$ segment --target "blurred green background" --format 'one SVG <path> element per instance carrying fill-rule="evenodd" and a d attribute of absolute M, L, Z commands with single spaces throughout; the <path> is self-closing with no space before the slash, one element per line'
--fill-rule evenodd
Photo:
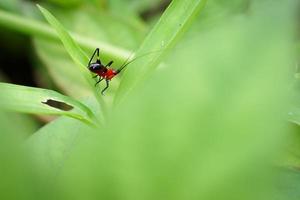
<path fill-rule="evenodd" d="M 107 105 L 102 126 L 91 127 L 78 120 L 64 116 L 56 117 L 45 115 L 29 115 L 3 110 L 0 114 L 0 199 L 59 199 L 66 200 L 121 199 L 136 200 L 157 199 L 254 200 L 295 200 L 300 198 L 300 153 L 299 126 L 300 121 L 299 74 L 299 3 L 295 0 L 208 0 L 196 16 L 187 17 L 189 26 L 179 27 L 178 40 L 167 49 L 162 59 L 153 65 L 155 70 L 141 78 L 136 87 L 130 86 L 132 78 L 145 75 L 138 73 L 139 61 L 113 81 L 107 95 L 98 97 Z M 39 1 L 19 0 L 0 0 L 0 82 L 51 89 L 74 98 L 88 106 L 98 117 L 105 112 L 99 108 L 86 81 L 53 30 L 36 7 L 37 3 L 50 11 L 72 35 L 87 55 L 91 55 L 96 47 L 102 48 L 101 60 L 105 63 L 113 59 L 115 68 L 140 47 L 164 12 L 168 12 L 169 0 L 47 0 Z M 175 7 L 180 4 L 189 5 L 188 0 L 173 0 L 174 12 L 182 13 L 187 7 Z M 130 93 L 117 104 L 113 103 L 117 93 L 129 89 Z M 152 37 L 151 41 L 158 46 L 165 46 L 164 42 Z M 190 0 L 196 6 L 203 1 Z M 0 102 L 6 94 L 0 90 Z M 166 22 L 177 25 L 175 20 Z"/>

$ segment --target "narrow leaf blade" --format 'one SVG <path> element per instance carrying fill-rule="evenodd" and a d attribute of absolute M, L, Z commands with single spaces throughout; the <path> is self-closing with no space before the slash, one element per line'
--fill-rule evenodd
<path fill-rule="evenodd" d="M 158 22 L 152 30 L 148 35 L 139 49 L 136 54 L 136 57 L 150 52 L 157 51 L 157 53 L 153 54 L 149 54 L 149 56 L 136 60 L 133 64 L 129 66 L 125 73 L 121 83 L 115 99 L 115 103 L 117 103 L 143 80 L 153 72 L 168 50 L 173 47 L 176 43 L 186 31 L 189 26 L 196 18 L 197 14 L 199 14 L 202 9 L 206 4 L 206 0 L 174 0 L 167 9 L 162 16 Z"/>
<path fill-rule="evenodd" d="M 0 108 L 20 112 L 34 114 L 59 115 L 65 115 L 74 118 L 78 119 L 89 124 L 93 124 L 97 121 L 92 111 L 88 107 L 76 100 L 51 90 L 29 87 L 5 83 L 0 83 L 0 89 L 1 93 L 0 98 Z"/>
<path fill-rule="evenodd" d="M 78 64 L 79 68 L 81 71 L 94 94 L 94 95 L 103 111 L 104 112 L 106 108 L 105 107 L 104 102 L 99 98 L 98 94 L 99 94 L 94 86 L 95 83 L 91 77 L 92 77 L 91 73 L 88 72 L 87 65 L 89 60 L 87 56 L 82 50 L 79 46 L 72 38 L 66 30 L 56 18 L 48 11 L 42 7 L 38 5 L 38 7 L 43 14 L 47 20 L 53 27 L 57 32 L 61 40 L 67 51 L 75 62 Z"/>
<path fill-rule="evenodd" d="M 74 61 L 80 66 L 84 69 L 86 69 L 86 67 L 85 67 L 88 62 L 88 58 L 84 53 L 79 46 L 72 38 L 66 30 L 61 24 L 49 11 L 42 7 L 38 5 L 37 5 L 40 10 L 46 19 L 52 26 L 57 32 L 60 38 L 66 49 Z"/>

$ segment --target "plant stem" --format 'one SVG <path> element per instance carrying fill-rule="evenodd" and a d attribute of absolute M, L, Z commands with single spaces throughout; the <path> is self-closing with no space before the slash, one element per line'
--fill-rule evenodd
<path fill-rule="evenodd" d="M 18 16 L 2 10 L 0 10 L 0 26 L 29 35 L 44 38 L 50 40 L 56 41 L 60 41 L 60 40 L 56 32 L 52 28 L 45 24 L 36 20 L 25 18 L 22 16 Z M 115 59 L 120 60 L 126 60 L 131 54 L 131 52 L 125 49 L 118 47 L 112 45 L 107 43 L 83 37 L 75 33 L 71 33 L 71 35 L 78 44 L 83 48 L 91 51 L 98 47 L 102 49 L 103 54 Z"/>

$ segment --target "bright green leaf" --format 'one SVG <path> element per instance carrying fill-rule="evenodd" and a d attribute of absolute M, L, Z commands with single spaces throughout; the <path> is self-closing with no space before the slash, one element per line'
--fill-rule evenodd
<path fill-rule="evenodd" d="M 136 48 L 139 44 L 144 36 L 145 31 L 142 31 L 135 27 L 131 26 L 126 20 L 118 18 L 107 12 L 100 12 L 95 8 L 84 7 L 75 9 L 65 12 L 65 9 L 53 9 L 53 13 L 67 29 L 89 38 L 93 38 L 102 41 L 113 43 L 125 47 Z M 55 83 L 69 95 L 77 97 L 91 93 L 86 85 L 85 81 L 82 76 L 81 71 L 74 69 L 74 63 L 68 56 L 66 51 L 61 44 L 48 40 L 37 37 L 35 37 L 34 41 L 36 52 L 41 60 L 48 70 Z M 113 67 L 119 67 L 124 61 L 123 57 L 116 58 L 106 53 L 102 46 L 99 46 L 101 51 L 100 56 L 101 62 L 105 64 L 112 60 L 114 61 Z M 85 48 L 83 49 L 91 56 L 94 49 L 92 50 Z M 115 93 L 110 87 L 110 92 Z M 117 81 L 114 79 L 113 84 Z M 122 29 L 122 33 L 118 31 Z"/>
<path fill-rule="evenodd" d="M 38 5 L 39 8 L 49 23 L 54 27 L 58 34 L 66 49 L 72 58 L 78 65 L 79 66 L 81 66 L 81 70 L 85 72 L 86 75 L 88 71 L 86 67 L 86 66 L 89 60 L 87 55 L 82 51 L 78 44 L 74 42 L 74 41 L 67 31 L 65 29 L 57 20 L 51 13 L 42 7 Z"/>
<path fill-rule="evenodd" d="M 70 199 L 75 196 L 80 200 L 89 195 L 93 199 L 151 199 L 179 200 L 186 199 L 225 200 L 229 199 L 258 200 L 273 199 L 274 172 L 271 165 L 274 157 L 278 155 L 289 131 L 286 127 L 281 113 L 285 113 L 288 100 L 286 89 L 288 65 L 292 55 L 291 46 L 293 17 L 288 16 L 292 11 L 293 6 L 271 3 L 269 7 L 263 7 L 250 15 L 247 13 L 225 22 L 211 30 L 186 38 L 180 45 L 175 55 L 170 55 L 169 68 L 156 73 L 143 89 L 132 93 L 113 113 L 106 126 L 104 134 L 98 134 L 78 150 L 67 162 L 61 178 L 64 190 Z M 274 16 L 281 15 L 280 21 Z"/>
<path fill-rule="evenodd" d="M 93 124 L 98 123 L 94 115 L 88 107 L 78 101 L 51 90 L 22 86 L 12 84 L 4 83 L 0 83 L 0 89 L 1 93 L 0 98 L 0 107 L 4 109 L 27 113 L 35 114 L 58 115 L 65 115 L 74 118 L 78 119 L 89 124 Z"/>
<path fill-rule="evenodd" d="M 46 72 L 48 72 L 51 77 L 56 84 L 65 92 L 63 93 L 76 98 L 80 98 L 82 97 L 91 95 L 91 92 L 87 83 L 79 70 L 77 70 L 74 63 L 68 55 L 63 46 L 56 43 L 50 42 L 47 40 L 35 38 L 34 43 L 38 57 L 45 66 L 47 68 Z"/>
<path fill-rule="evenodd" d="M 103 101 L 99 98 L 99 94 L 96 90 L 94 86 L 94 81 L 93 81 L 91 73 L 88 72 L 87 65 L 89 61 L 89 59 L 86 54 L 82 51 L 78 44 L 76 43 L 65 29 L 51 13 L 45 9 L 40 6 L 38 6 L 41 11 L 50 24 L 54 27 L 58 34 L 67 51 L 75 62 L 76 62 L 79 67 L 80 70 L 83 74 L 86 80 L 89 84 L 94 93 L 94 95 L 102 107 L 103 111 L 105 111 L 105 105 Z"/>
<path fill-rule="evenodd" d="M 124 75 L 124 77 L 121 82 L 121 84 L 116 97 L 116 102 L 120 101 L 127 93 L 135 87 L 152 72 L 154 71 L 160 61 L 162 61 L 163 57 L 168 50 L 173 47 L 176 43 L 186 31 L 189 26 L 196 18 L 197 14 L 201 11 L 205 4 L 207 0 L 174 0 L 167 9 L 153 29 L 151 31 L 137 52 L 136 56 L 155 51 L 159 51 L 150 55 L 145 58 L 137 60 L 132 64 L 130 66 Z"/>
<path fill-rule="evenodd" d="M 89 133 L 93 133 L 93 129 L 85 124 L 79 123 L 73 119 L 64 117 L 60 117 L 51 123 L 48 124 L 42 128 L 33 135 L 29 139 L 26 143 L 31 150 L 33 159 L 36 161 L 42 170 L 47 172 L 48 175 L 52 175 L 57 173 L 63 169 L 63 165 L 65 161 L 80 141 L 79 137 L 80 138 L 88 137 Z"/>
<path fill-rule="evenodd" d="M 68 157 L 78 145 L 82 139 L 89 137 L 94 133 L 101 134 L 102 127 L 92 128 L 82 123 L 78 123 L 75 119 L 65 117 L 61 117 L 48 124 L 40 129 L 28 139 L 26 143 L 31 150 L 33 155 L 33 159 L 37 161 L 38 165 L 49 174 L 52 175 L 57 173 L 64 168 L 64 163 Z M 84 101 L 86 105 L 93 109 L 94 113 L 97 115 L 101 113 L 101 110 L 98 109 L 98 105 L 96 99 L 88 99 Z"/>

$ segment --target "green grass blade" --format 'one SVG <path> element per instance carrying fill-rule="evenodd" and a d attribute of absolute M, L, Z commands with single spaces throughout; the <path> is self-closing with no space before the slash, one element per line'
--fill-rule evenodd
<path fill-rule="evenodd" d="M 59 41 L 59 38 L 56 32 L 52 28 L 47 25 L 36 20 L 31 19 L 8 12 L 0 9 L 0 26 L 5 28 L 25 34 L 42 38 L 49 40 L 55 41 Z M 118 46 L 115 46 L 106 42 L 97 40 L 90 38 L 84 37 L 80 35 L 73 33 L 69 33 L 79 45 L 83 48 L 92 51 L 97 47 L 101 47 L 103 54 L 104 54 L 114 59 L 124 60 L 132 53 L 125 49 Z"/>
<path fill-rule="evenodd" d="M 78 101 L 51 90 L 29 87 L 5 83 L 0 83 L 0 92 L 1 90 L 0 99 L 0 108 L 20 112 L 34 114 L 59 115 L 65 115 L 82 121 L 89 124 L 96 124 L 96 119 L 94 115 L 90 109 L 86 106 Z M 55 105 L 53 103 L 54 101 L 63 106 Z M 47 102 L 52 102 L 51 106 L 45 103 Z"/>
<path fill-rule="evenodd" d="M 158 22 L 146 38 L 138 51 L 137 50 L 136 56 L 155 51 L 159 51 L 157 53 L 149 54 L 149 56 L 137 60 L 132 64 L 128 68 L 123 78 L 119 89 L 116 95 L 115 102 L 116 103 L 122 99 L 126 94 L 136 86 L 150 74 L 154 71 L 157 65 L 162 59 L 165 53 L 172 47 L 176 44 L 176 43 L 186 31 L 190 24 L 195 20 L 197 15 L 202 9 L 206 3 L 206 0 L 174 0 L 167 9 L 162 16 Z"/>
<path fill-rule="evenodd" d="M 72 58 L 78 65 L 79 66 L 81 66 L 81 70 L 83 70 L 87 77 L 88 71 L 86 66 L 89 60 L 88 56 L 85 54 L 79 46 L 72 38 L 66 30 L 56 18 L 48 11 L 42 7 L 38 5 L 38 7 L 48 22 L 54 27 L 58 34 L 63 44 L 68 52 Z"/>
<path fill-rule="evenodd" d="M 47 124 L 36 132 L 26 141 L 26 145 L 32 150 L 34 160 L 47 172 L 47 177 L 49 174 L 49 178 L 53 178 L 53 175 L 56 175 L 60 173 L 60 170 L 63 170 L 65 162 L 68 160 L 70 155 L 76 154 L 76 150 L 80 145 L 81 142 L 84 141 L 92 135 L 96 135 L 103 132 L 104 127 L 100 127 L 94 128 L 82 123 L 78 123 L 70 118 L 66 117 L 60 117 L 52 122 Z M 82 102 L 91 108 L 97 116 L 98 110 L 98 104 L 96 100 L 91 99 L 87 99 Z"/>
<path fill-rule="evenodd" d="M 42 7 L 38 5 L 39 8 L 41 12 L 42 12 L 46 19 L 53 27 L 57 32 L 61 40 L 67 51 L 75 62 L 78 64 L 80 70 L 83 74 L 86 80 L 89 84 L 91 88 L 91 89 L 94 93 L 94 95 L 98 101 L 102 109 L 104 115 L 106 108 L 104 102 L 99 98 L 99 94 L 96 90 L 95 83 L 90 72 L 88 71 L 87 66 L 89 59 L 88 57 L 82 50 L 79 46 L 73 39 L 66 30 L 56 18 L 48 11 Z M 103 119 L 103 115 L 99 117 Z"/>

